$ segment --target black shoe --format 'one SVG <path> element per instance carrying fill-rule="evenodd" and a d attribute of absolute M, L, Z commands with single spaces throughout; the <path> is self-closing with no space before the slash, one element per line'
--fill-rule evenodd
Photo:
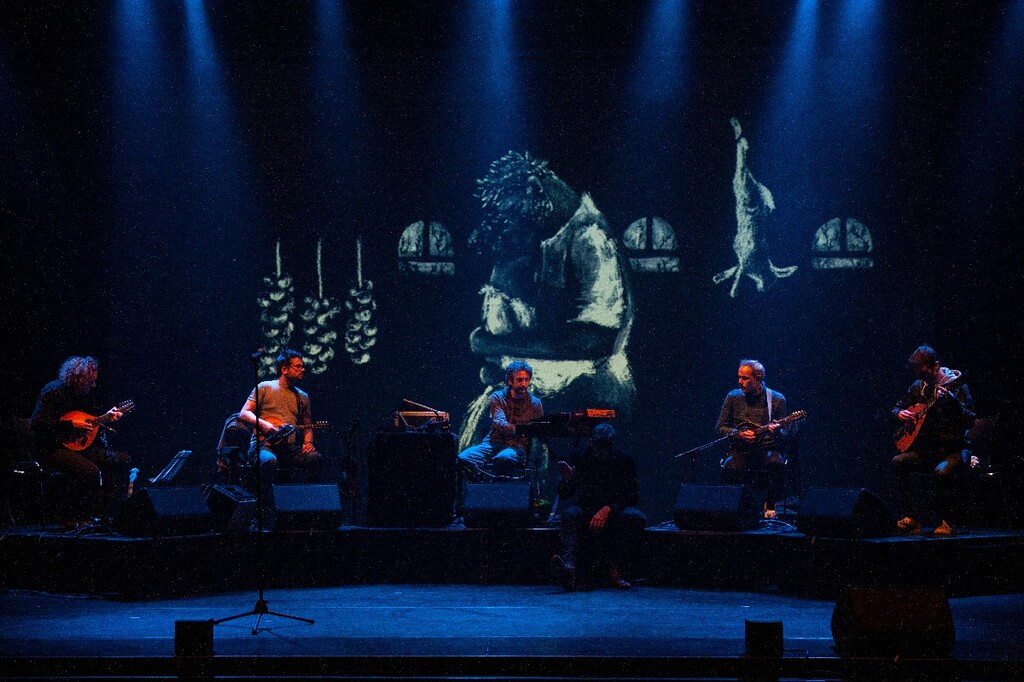
<path fill-rule="evenodd" d="M 576 587 L 575 582 L 575 568 L 573 564 L 565 562 L 559 555 L 554 555 L 551 560 L 550 565 L 551 572 L 556 581 L 567 591 L 575 591 Z"/>

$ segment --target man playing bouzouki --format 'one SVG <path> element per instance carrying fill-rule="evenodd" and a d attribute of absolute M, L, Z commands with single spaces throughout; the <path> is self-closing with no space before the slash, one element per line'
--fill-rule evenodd
<path fill-rule="evenodd" d="M 785 460 L 782 449 L 787 433 L 786 427 L 776 422 L 788 415 L 785 395 L 768 388 L 764 384 L 765 368 L 758 360 L 744 359 L 740 363 L 737 373 L 738 388 L 727 394 L 717 424 L 717 430 L 720 436 L 730 435 L 728 454 L 722 463 L 722 482 L 729 485 L 746 484 L 766 488 L 767 496 L 764 506 L 764 517 L 775 518 L 775 504 L 782 492 L 782 477 Z M 763 426 L 767 426 L 760 435 L 756 432 Z"/>
<path fill-rule="evenodd" d="M 258 426 L 260 439 L 259 463 L 265 510 L 264 527 L 273 529 L 275 515 L 273 485 L 277 477 L 279 460 L 292 466 L 291 483 L 319 483 L 322 467 L 322 455 L 315 447 L 311 416 L 309 395 L 296 385 L 304 379 L 305 369 L 301 354 L 291 349 L 286 349 L 277 356 L 278 379 L 259 383 L 258 387 L 259 417 L 257 421 L 257 396 L 255 391 L 250 394 L 239 414 L 239 419 L 252 427 Z M 254 432 L 249 456 L 254 458 L 258 435 Z M 292 430 L 285 438 L 276 438 L 280 431 Z"/>
<path fill-rule="evenodd" d="M 69 529 L 83 527 L 95 517 L 112 517 L 118 505 L 127 496 L 128 476 L 131 460 L 127 454 L 113 451 L 95 444 L 93 440 L 101 424 L 117 421 L 123 415 L 119 406 L 99 414 L 90 395 L 98 379 L 98 363 L 95 358 L 74 356 L 66 359 L 60 367 L 57 378 L 44 386 L 39 395 L 31 421 L 38 456 L 43 465 L 68 475 L 67 494 L 57 503 L 56 516 L 62 527 Z"/>
<path fill-rule="evenodd" d="M 941 522 L 934 530 L 935 535 L 953 535 L 954 529 L 955 503 L 953 485 L 955 476 L 972 462 L 965 435 L 974 422 L 973 400 L 960 371 L 941 366 L 937 352 L 929 346 L 920 346 L 910 356 L 907 365 L 917 378 L 890 412 L 898 424 L 896 436 L 897 447 L 901 452 L 891 460 L 904 517 L 896 524 L 901 531 L 914 534 L 920 531 L 919 506 L 913 484 L 913 474 L 931 471 L 935 482 L 936 501 Z"/>

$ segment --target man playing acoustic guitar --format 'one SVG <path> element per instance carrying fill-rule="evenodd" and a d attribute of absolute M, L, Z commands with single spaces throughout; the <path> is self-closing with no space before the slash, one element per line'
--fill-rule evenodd
<path fill-rule="evenodd" d="M 67 474 L 69 481 L 66 496 L 57 503 L 56 518 L 64 529 L 77 529 L 87 524 L 95 517 L 112 517 L 118 504 L 126 498 L 131 460 L 127 454 L 92 445 L 102 424 L 120 419 L 128 404 L 112 408 L 99 416 L 93 416 L 97 411 L 89 395 L 96 385 L 98 374 L 98 363 L 95 358 L 74 356 L 66 359 L 60 367 L 57 378 L 44 386 L 39 395 L 31 421 L 38 456 L 44 465 Z"/>
<path fill-rule="evenodd" d="M 954 531 L 955 500 L 953 486 L 955 475 L 971 463 L 971 456 L 965 434 L 974 422 L 973 400 L 960 371 L 942 367 L 936 351 L 928 346 L 920 346 L 912 354 L 906 363 L 917 378 L 890 412 L 899 425 L 896 435 L 898 454 L 891 460 L 904 517 L 896 524 L 902 532 L 915 533 L 920 531 L 919 508 L 912 477 L 914 473 L 932 471 L 935 483 L 936 501 L 942 522 L 933 530 L 935 535 L 952 535 Z"/>
<path fill-rule="evenodd" d="M 783 470 L 785 460 L 782 448 L 787 432 L 786 427 L 777 422 L 788 415 L 785 395 L 764 386 L 765 367 L 758 360 L 745 359 L 740 361 L 737 375 L 738 388 L 727 394 L 717 424 L 719 436 L 731 435 L 728 454 L 722 463 L 722 483 L 731 485 L 746 484 L 766 489 L 767 495 L 764 505 L 764 518 L 775 518 L 775 504 L 781 495 Z"/>
<path fill-rule="evenodd" d="M 309 395 L 296 385 L 304 379 L 305 369 L 301 354 L 294 350 L 285 349 L 276 358 L 279 375 L 277 379 L 261 382 L 258 387 L 259 413 L 258 421 L 255 411 L 257 407 L 255 391 L 250 394 L 239 414 L 239 419 L 252 427 L 258 426 L 262 441 L 259 456 L 261 481 L 265 507 L 264 528 L 273 529 L 275 514 L 273 487 L 277 474 L 279 460 L 292 466 L 291 483 L 319 483 L 322 467 L 322 454 L 314 447 Z M 254 454 L 257 441 L 255 432 L 251 442 L 250 457 Z"/>

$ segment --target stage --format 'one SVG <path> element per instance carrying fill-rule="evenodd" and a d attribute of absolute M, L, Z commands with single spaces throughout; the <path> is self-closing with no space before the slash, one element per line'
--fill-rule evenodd
<path fill-rule="evenodd" d="M 547 576 L 547 561 L 558 547 L 557 528 L 472 529 L 459 526 L 413 529 L 345 527 L 329 531 L 263 533 L 269 610 L 316 620 L 314 625 L 265 615 L 259 636 L 250 634 L 256 618 L 249 616 L 214 626 L 214 658 L 204 660 L 214 674 L 402 678 L 412 676 L 623 678 L 735 677 L 771 669 L 787 676 L 830 678 L 859 675 L 947 673 L 977 679 L 1011 679 L 1024 669 L 1021 631 L 1005 626 L 1024 619 L 1024 599 L 1013 579 L 1024 567 L 1024 532 L 972 529 L 950 538 L 919 536 L 854 540 L 806 537 L 787 521 L 774 521 L 742 533 L 682 531 L 668 524 L 645 530 L 641 554 L 629 569 L 637 584 L 630 592 L 597 587 L 566 594 Z M 116 534 L 62 534 L 49 527 L 8 529 L 0 541 L 5 625 L 0 643 L 6 676 L 178 675 L 183 658 L 175 656 L 175 622 L 217 619 L 247 611 L 256 602 L 255 532 L 151 538 L 123 537 Z M 836 599 L 848 586 L 921 586 L 939 587 L 949 598 L 957 640 L 951 658 L 896 661 L 838 656 L 829 625 Z M 745 621 L 783 623 L 784 656 L 767 662 L 745 656 Z"/>

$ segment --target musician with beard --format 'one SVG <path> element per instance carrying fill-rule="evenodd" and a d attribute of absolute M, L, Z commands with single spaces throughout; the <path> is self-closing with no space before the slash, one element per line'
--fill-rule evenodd
<path fill-rule="evenodd" d="M 905 533 L 920 533 L 920 507 L 913 485 L 913 474 L 932 472 L 935 484 L 936 500 L 941 521 L 933 531 L 935 535 L 948 536 L 954 534 L 956 509 L 953 485 L 957 474 L 971 465 L 971 455 L 965 435 L 974 423 L 973 400 L 960 371 L 941 366 L 938 354 L 933 348 L 923 345 L 914 351 L 906 363 L 917 378 L 891 410 L 892 417 L 898 422 L 897 447 L 906 449 L 892 459 L 892 467 L 897 485 L 903 517 L 896 524 Z"/>
<path fill-rule="evenodd" d="M 96 406 L 90 395 L 96 385 L 98 377 L 98 361 L 92 357 L 71 356 L 62 363 L 57 378 L 44 386 L 39 395 L 30 423 L 35 439 L 37 454 L 43 465 L 66 474 L 68 478 L 67 493 L 57 504 L 56 516 L 63 529 L 76 529 L 85 526 L 95 517 L 112 517 L 118 505 L 127 495 L 129 472 L 131 460 L 127 454 L 101 447 L 94 442 L 96 422 L 114 422 L 122 417 L 121 409 L 114 407 L 97 417 L 86 419 L 86 415 L 97 414 Z M 80 438 L 84 447 L 74 445 Z"/>

